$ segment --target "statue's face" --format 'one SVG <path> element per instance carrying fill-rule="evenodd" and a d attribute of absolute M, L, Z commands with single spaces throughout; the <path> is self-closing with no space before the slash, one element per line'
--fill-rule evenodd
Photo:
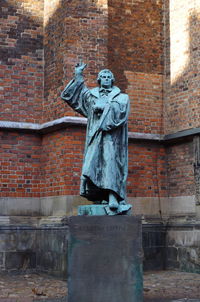
<path fill-rule="evenodd" d="M 111 88 L 112 86 L 112 80 L 113 82 L 112 75 L 108 72 L 104 72 L 106 73 L 102 73 L 100 77 L 101 82 L 100 83 L 101 87 L 106 88 Z"/>

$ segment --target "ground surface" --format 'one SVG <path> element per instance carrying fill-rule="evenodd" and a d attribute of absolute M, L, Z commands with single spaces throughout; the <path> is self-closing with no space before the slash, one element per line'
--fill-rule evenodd
<path fill-rule="evenodd" d="M 66 282 L 43 274 L 21 274 L 11 273 L 13 274 L 0 273 L 0 302 L 31 302 L 35 301 L 62 302 L 66 302 L 67 290 L 67 286 Z M 200 302 L 200 274 L 195 274 L 172 271 L 161 271 L 157 272 L 150 272 L 144 273 L 144 302 Z"/>

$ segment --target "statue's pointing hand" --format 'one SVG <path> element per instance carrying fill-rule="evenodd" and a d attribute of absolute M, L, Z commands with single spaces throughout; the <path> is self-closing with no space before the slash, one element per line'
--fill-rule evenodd
<path fill-rule="evenodd" d="M 80 62 L 76 64 L 75 69 L 75 75 L 77 76 L 82 75 L 83 71 L 87 65 L 87 64 L 82 63 L 82 61 L 80 61 Z"/>

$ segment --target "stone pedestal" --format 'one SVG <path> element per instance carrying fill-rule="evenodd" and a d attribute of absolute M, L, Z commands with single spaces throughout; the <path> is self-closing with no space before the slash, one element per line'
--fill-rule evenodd
<path fill-rule="evenodd" d="M 141 223 L 140 217 L 134 216 L 77 216 L 69 218 L 69 231 L 68 264 L 68 302 L 143 302 L 143 297 L 142 260 Z"/>

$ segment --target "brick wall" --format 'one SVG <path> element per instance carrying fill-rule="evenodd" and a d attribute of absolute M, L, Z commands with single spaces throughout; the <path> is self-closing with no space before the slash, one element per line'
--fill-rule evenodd
<path fill-rule="evenodd" d="M 163 117 L 162 113 L 163 109 L 163 76 L 158 74 L 143 73 L 137 72 L 131 72 L 129 71 L 125 73 L 129 83 L 127 88 L 127 92 L 130 98 L 131 104 L 129 122 L 129 131 L 139 132 L 144 133 L 163 133 Z"/>
<path fill-rule="evenodd" d="M 18 1 L 11 0 L 7 1 L 0 1 L 0 24 L 1 28 L 0 39 L 0 56 L 1 60 L 0 67 L 0 100 L 0 120 L 36 122 L 40 120 L 42 112 L 43 88 L 43 0 L 38 0 L 33 2 L 25 0 L 23 1 Z"/>
<path fill-rule="evenodd" d="M 182 130 L 200 126 L 200 110 L 199 106 L 200 98 L 200 53 L 199 49 L 200 39 L 200 33 L 199 29 L 200 25 L 200 5 L 198 1 L 192 0 L 184 0 L 184 4 L 180 0 L 175 0 L 170 2 L 166 1 L 166 30 L 165 34 L 166 46 L 166 68 L 165 91 L 165 108 L 164 112 L 165 128 L 165 133 L 171 133 Z"/>
<path fill-rule="evenodd" d="M 87 81 L 90 85 L 96 85 L 97 72 L 107 65 L 107 1 L 101 1 L 101 3 L 94 1 L 83 1 L 79 0 L 71 1 L 66 4 L 66 1 L 57 1 L 57 6 L 55 6 L 55 1 L 49 0 L 45 0 L 45 9 L 44 47 L 45 55 L 45 86 L 44 109 L 44 120 L 50 120 L 69 115 L 76 115 L 68 105 L 63 102 L 60 97 L 60 93 L 69 80 L 73 77 L 74 66 L 81 59 L 88 64 L 85 74 Z"/>
<path fill-rule="evenodd" d="M 200 5 L 198 1 L 194 1 L 184 0 L 183 2 L 178 0 L 168 1 L 165 1 L 165 66 L 164 89 L 164 133 L 167 134 L 193 128 L 200 126 L 200 111 L 199 107 L 200 83 L 200 67 L 199 63 L 200 54 L 199 50 L 200 38 L 199 25 L 200 27 Z M 173 197 L 180 196 L 195 196 L 195 191 L 199 188 L 195 188 L 194 163 L 194 148 L 193 141 L 185 139 L 176 144 L 172 144 L 166 149 L 168 165 L 168 180 L 169 196 Z"/>
<path fill-rule="evenodd" d="M 89 65 L 85 72 L 86 82 L 92 87 L 96 85 L 96 77 L 99 70 L 108 67 L 112 69 L 116 77 L 116 84 L 130 95 L 131 101 L 131 108 L 129 130 L 139 132 L 162 133 L 162 94 L 163 78 L 162 1 L 117 1 L 104 0 L 100 1 L 70 1 L 66 6 L 66 1 L 58 0 L 19 1 L 10 0 L 1 2 L 1 15 L 2 29 L 0 50 L 3 57 L 1 68 L 1 75 L 3 90 L 0 90 L 2 98 L 1 120 L 35 122 L 50 121 L 68 115 L 76 115 L 68 105 L 60 99 L 60 92 L 72 76 L 75 63 L 81 58 Z M 79 180 L 82 163 L 85 135 L 85 130 L 80 127 L 72 127 L 39 137 L 35 135 L 2 132 L 3 138 L 6 137 L 10 143 L 5 145 L 2 160 L 8 175 L 13 175 L 14 181 L 8 179 L 3 185 L 2 196 L 25 197 L 38 196 L 41 189 L 41 196 L 65 195 L 77 195 L 79 191 Z M 128 196 L 153 196 L 157 194 L 163 195 L 166 189 L 162 179 L 165 174 L 163 166 L 164 162 L 164 152 L 162 148 L 136 145 L 130 142 L 130 172 L 128 184 Z M 138 177 L 142 181 L 137 183 Z M 31 179 L 27 178 L 32 175 Z"/>
<path fill-rule="evenodd" d="M 150 74 L 163 74 L 163 1 L 161 0 L 156 1 L 154 0 L 108 0 L 108 62 L 109 66 L 113 71 L 115 73 L 118 84 L 124 90 L 129 86 L 125 75 L 125 71 L 139 72 Z"/>
<path fill-rule="evenodd" d="M 79 190 L 80 178 L 83 156 L 84 149 L 85 133 L 84 129 L 77 127 L 70 128 L 48 134 L 43 137 L 42 148 L 41 166 L 42 168 L 42 179 L 44 179 L 43 187 L 41 190 L 43 196 L 70 195 L 79 195 Z"/>
<path fill-rule="evenodd" d="M 83 158 L 85 135 L 85 130 L 78 127 L 75 127 L 52 133 L 47 135 L 43 138 L 42 159 L 42 177 L 45 181 L 42 191 L 42 196 L 71 195 L 79 195 L 80 176 Z M 127 183 L 127 193 L 129 197 L 148 196 L 146 197 L 159 196 L 166 196 L 167 189 L 165 179 L 166 179 L 165 160 L 165 151 L 163 147 L 159 147 L 155 144 L 135 143 L 129 143 L 129 175 Z"/>
<path fill-rule="evenodd" d="M 163 146 L 159 146 L 155 144 L 149 143 L 129 143 L 129 174 L 127 184 L 127 192 L 129 197 L 163 197 L 167 196 L 166 167 L 166 163 L 165 150 Z"/>
<path fill-rule="evenodd" d="M 61 90 L 73 75 L 73 68 L 76 62 L 81 58 L 89 65 L 85 73 L 87 81 L 91 87 L 96 85 L 96 76 L 99 70 L 105 67 L 111 68 L 116 76 L 117 83 L 124 92 L 127 88 L 129 92 L 135 90 L 142 94 L 141 99 L 145 99 L 145 103 L 151 107 L 159 93 L 159 103 L 162 97 L 162 87 L 156 87 L 153 101 L 148 86 L 152 85 L 152 74 L 163 74 L 163 68 L 162 1 L 123 1 L 84 1 L 76 0 L 67 5 L 65 1 L 59 0 L 39 0 L 32 3 L 27 0 L 20 1 L 10 0 L 1 2 L 1 34 L 0 38 L 2 63 L 0 76 L 3 88 L 0 92 L 2 100 L 1 105 L 1 120 L 36 122 L 41 121 L 43 104 L 44 121 L 55 119 L 67 115 L 76 115 L 59 97 Z M 139 82 L 134 83 L 126 75 L 131 72 L 143 72 L 146 80 L 147 91 L 141 91 L 141 86 Z M 154 128 L 155 132 L 160 130 L 160 121 L 152 121 L 145 120 L 145 127 L 149 131 Z M 145 107 L 135 98 L 134 102 L 141 112 Z M 45 61 L 43 60 L 43 28 L 44 30 L 44 47 Z M 43 77 L 45 85 L 43 101 Z M 45 74 L 43 75 L 43 66 L 45 62 Z M 161 110 L 160 103 L 156 110 Z M 142 132 L 142 126 L 137 130 Z M 151 123 L 157 123 L 156 127 Z M 135 116 L 130 116 L 134 120 Z M 150 127 L 146 126 L 149 122 Z"/>
<path fill-rule="evenodd" d="M 133 5 L 128 1 L 89 2 L 83 3 L 77 0 L 67 6 L 64 1 L 45 1 L 44 5 L 45 15 L 44 23 L 45 77 L 45 97 L 43 101 L 43 40 L 42 34 L 43 14 L 43 1 L 37 1 L 33 4 L 25 1 L 20 4 L 16 1 L 7 1 L 2 3 L 2 52 L 3 58 L 1 67 L 2 73 L 3 88 L 0 92 L 2 97 L 2 119 L 34 122 L 41 121 L 43 102 L 44 116 L 43 121 L 50 120 L 67 115 L 76 115 L 59 97 L 60 90 L 72 76 L 74 65 L 79 57 L 90 63 L 85 73 L 88 83 L 95 85 L 96 73 L 106 65 L 115 73 L 117 84 L 131 96 L 131 110 L 129 126 L 130 131 L 153 133 L 163 133 L 162 117 L 163 103 L 163 70 L 162 1 L 135 1 Z M 63 150 L 72 153 L 77 151 L 79 159 L 76 163 L 80 172 L 84 141 L 84 135 L 80 129 L 73 128 L 69 130 L 49 134 L 43 137 L 43 147 L 42 160 L 43 178 L 46 182 L 42 191 L 44 195 L 71 194 L 78 192 L 79 179 L 74 176 L 74 168 L 71 161 L 66 160 Z M 189 35 L 191 39 L 190 66 L 182 75 L 185 84 L 181 86 L 176 84 L 181 81 L 177 75 L 179 71 L 175 67 L 176 52 L 171 53 L 172 63 L 166 67 L 171 70 L 170 81 L 176 78 L 176 82 L 170 86 L 169 95 L 165 95 L 165 130 L 169 129 L 173 123 L 176 127 L 184 121 L 185 126 L 195 122 L 194 115 L 198 115 L 193 107 L 186 108 L 178 100 L 180 95 L 190 99 L 192 105 L 197 106 L 196 92 L 198 92 L 198 82 L 191 80 L 199 75 L 188 72 L 194 68 L 196 45 L 198 38 L 198 21 L 194 11 L 190 9 L 190 15 L 185 14 L 184 18 L 188 17 Z M 155 182 L 148 185 L 146 170 L 143 178 L 143 165 L 140 159 L 143 153 L 135 158 L 134 162 L 141 163 L 140 175 L 143 179 L 138 185 L 134 182 L 138 177 L 129 176 L 129 194 L 135 196 L 156 194 Z M 176 1 L 171 4 L 170 11 L 171 22 L 175 17 L 177 12 L 181 9 Z M 72 152 L 67 141 L 71 142 L 68 133 L 72 136 L 72 145 L 76 145 L 76 135 L 82 143 L 80 150 L 76 149 Z M 173 36 L 180 25 L 172 22 L 171 46 L 175 47 L 177 42 L 173 40 Z M 169 152 L 168 171 L 173 179 L 173 161 Z M 159 154 L 154 148 L 151 154 L 146 156 L 148 160 L 155 158 Z M 130 164 L 134 155 L 135 145 L 130 144 Z M 151 164 L 152 173 L 157 173 L 157 164 Z M 62 172 L 65 177 L 58 175 L 67 163 L 70 167 Z M 190 119 L 183 119 L 186 109 L 188 110 Z M 190 85 L 185 85 L 191 75 Z M 22 135 L 26 145 L 26 134 Z M 169 76 L 166 81 L 169 85 Z M 177 185 L 179 180 L 177 172 Z M 69 182 L 73 178 L 73 184 Z M 176 194 L 181 192 L 177 189 Z"/>
<path fill-rule="evenodd" d="M 123 91 L 127 91 L 131 96 L 134 108 L 130 116 L 130 120 L 131 130 L 141 132 L 152 132 L 157 133 L 162 131 L 161 119 L 162 101 L 162 84 L 163 64 L 163 10 L 162 1 L 129 1 L 87 1 L 83 2 L 79 0 L 71 2 L 68 7 L 64 1 L 45 1 L 45 34 L 44 39 L 45 61 L 45 87 L 44 110 L 44 120 L 56 119 L 65 115 L 77 115 L 59 97 L 61 90 L 73 76 L 74 66 L 81 57 L 88 65 L 85 74 L 87 84 L 91 87 L 96 86 L 96 79 L 98 71 L 106 67 L 110 68 L 114 72 L 116 79 L 116 83 Z M 146 116 L 143 115 L 146 108 Z"/>
<path fill-rule="evenodd" d="M 15 132 L 4 131 L 0 131 L 0 146 L 1 144 L 0 153 L 0 197 L 40 197 L 40 187 L 41 183 L 40 172 L 40 165 L 41 143 L 41 137 L 37 135 L 31 134 L 26 134 Z"/>
<path fill-rule="evenodd" d="M 168 182 L 168 192 L 169 196 L 190 196 L 195 194 L 194 170 L 194 148 L 192 140 L 186 140 L 170 146 L 166 147 L 167 160 Z"/>
<path fill-rule="evenodd" d="M 6 132 L 1 131 L 0 141 L 1 147 L 1 174 L 1 190 L 0 197 L 35 197 L 46 196 L 69 195 L 79 195 L 80 177 L 83 157 L 85 137 L 85 130 L 78 127 L 66 129 L 45 135 L 42 139 L 39 135 L 27 134 L 20 134 L 16 132 Z M 130 143 L 129 148 L 129 175 L 127 183 L 127 192 L 129 197 L 148 196 L 146 197 L 159 196 L 166 196 L 165 169 L 165 153 L 164 149 L 153 144 L 144 144 L 138 143 L 136 144 Z"/>

